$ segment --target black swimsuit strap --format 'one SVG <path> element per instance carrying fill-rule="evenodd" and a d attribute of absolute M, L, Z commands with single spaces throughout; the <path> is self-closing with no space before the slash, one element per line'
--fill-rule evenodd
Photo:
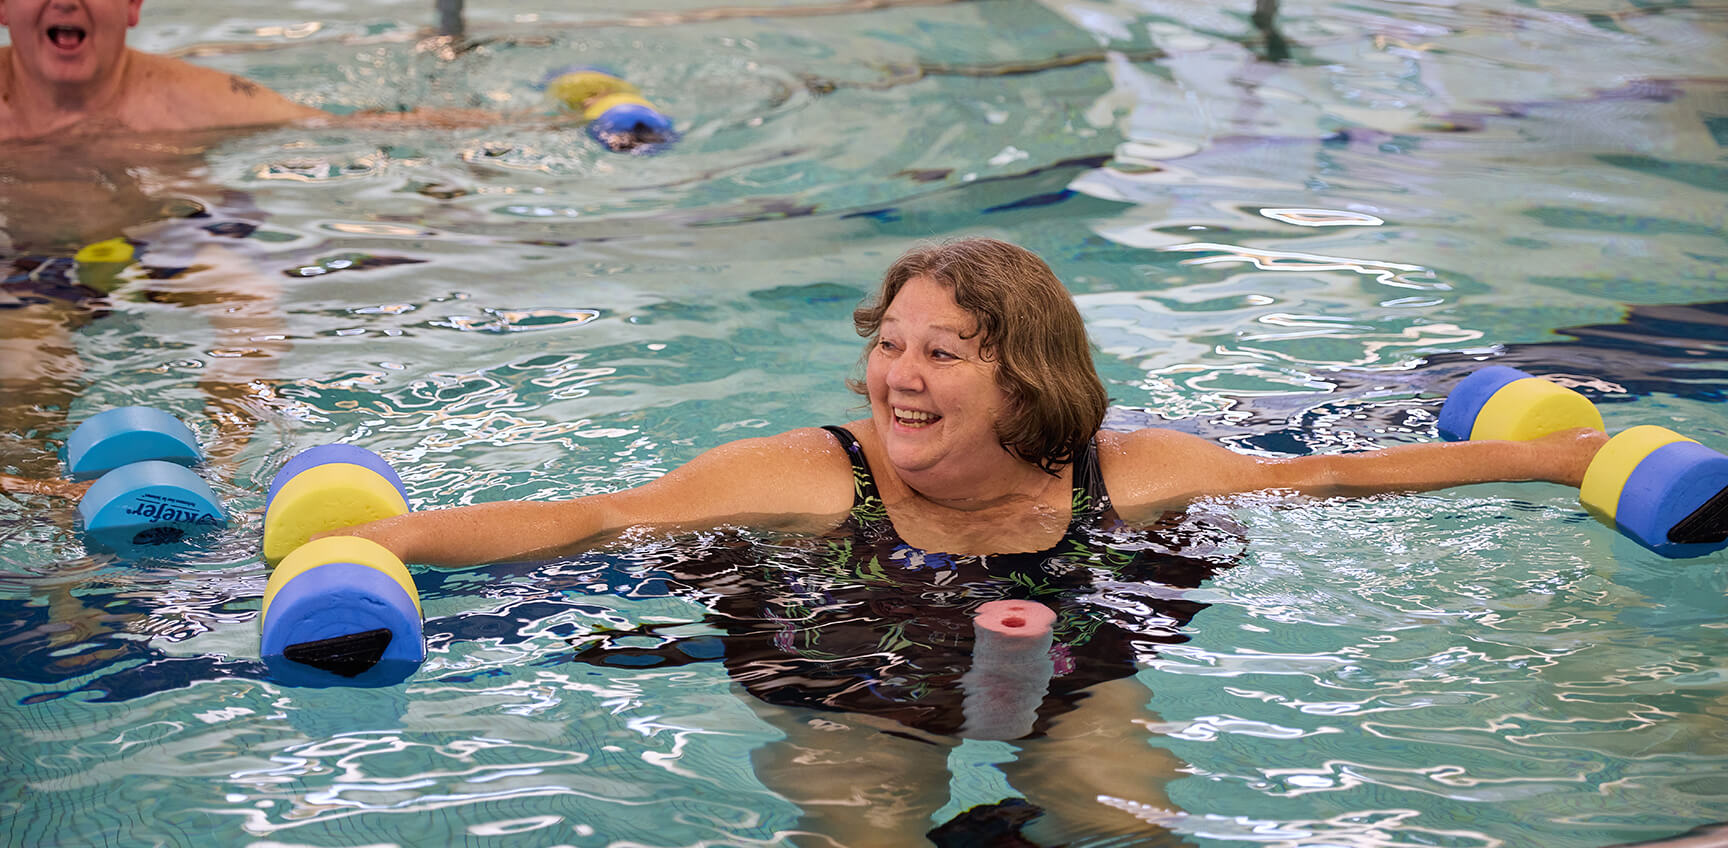
<path fill-rule="evenodd" d="M 847 453 L 853 470 L 855 495 L 854 500 L 854 511 L 870 502 L 881 503 L 881 498 L 872 473 L 865 457 L 861 443 L 847 428 L 839 426 L 829 425 L 822 428 L 835 436 Z"/>
<path fill-rule="evenodd" d="M 1071 537 L 1097 522 L 1111 507 L 1098 460 L 1096 439 L 1089 441 L 1073 464 L 1071 518 L 1067 535 Z M 880 523 L 890 529 L 879 491 L 860 442 L 849 430 L 842 426 L 828 425 L 822 428 L 835 436 L 847 453 L 853 470 L 855 496 L 852 514 L 859 527 Z"/>
<path fill-rule="evenodd" d="M 1073 499 L 1069 535 L 1073 536 L 1084 528 L 1096 525 L 1112 508 L 1099 463 L 1096 437 L 1089 440 L 1080 454 L 1073 463 Z"/>

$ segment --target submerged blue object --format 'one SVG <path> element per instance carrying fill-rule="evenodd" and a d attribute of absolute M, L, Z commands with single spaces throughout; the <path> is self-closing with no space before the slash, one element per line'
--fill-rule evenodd
<path fill-rule="evenodd" d="M 127 465 L 105 474 L 92 485 L 80 502 L 78 509 L 88 543 L 114 552 L 147 554 L 167 552 L 163 549 L 187 538 L 206 534 L 227 527 L 227 518 L 214 491 L 198 475 L 180 464 L 159 460 L 147 460 Z"/>
<path fill-rule="evenodd" d="M 669 137 L 673 129 L 673 122 L 669 117 L 648 106 L 637 103 L 624 103 L 608 109 L 589 124 L 589 132 L 598 138 L 602 134 L 617 134 L 630 133 L 641 137 L 647 135 Z"/>
<path fill-rule="evenodd" d="M 108 410 L 93 416 L 79 425 L 68 439 L 66 463 L 73 479 L 92 479 L 125 465 L 144 460 L 161 460 L 188 466 L 198 463 L 202 455 L 195 436 L 187 426 L 172 415 L 153 407 L 129 406 Z"/>
<path fill-rule="evenodd" d="M 311 468 L 328 463 L 341 463 L 359 466 L 377 473 L 392 485 L 402 496 L 405 503 L 409 500 L 405 485 L 396 471 L 383 459 L 374 452 L 358 446 L 341 443 L 335 443 L 308 448 L 293 456 L 273 477 L 268 489 L 266 505 L 273 501 L 281 487 L 298 474 Z"/>
<path fill-rule="evenodd" d="M 676 140 L 672 119 L 649 106 L 639 103 L 622 103 L 608 109 L 587 124 L 587 132 L 595 139 L 613 150 L 646 153 L 654 152 Z"/>

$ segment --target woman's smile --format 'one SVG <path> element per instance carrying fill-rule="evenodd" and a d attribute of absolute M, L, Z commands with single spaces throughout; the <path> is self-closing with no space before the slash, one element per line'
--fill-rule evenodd
<path fill-rule="evenodd" d="M 893 407 L 893 413 L 896 424 L 904 428 L 917 430 L 926 428 L 940 420 L 941 416 L 932 413 L 898 407 Z"/>

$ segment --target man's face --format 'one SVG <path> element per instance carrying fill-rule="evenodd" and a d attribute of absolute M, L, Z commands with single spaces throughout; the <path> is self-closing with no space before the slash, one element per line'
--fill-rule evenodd
<path fill-rule="evenodd" d="M 0 0 L 0 24 L 9 28 L 15 67 L 38 83 L 62 86 L 87 85 L 100 82 L 118 70 L 125 47 L 126 29 L 137 24 L 142 0 Z"/>

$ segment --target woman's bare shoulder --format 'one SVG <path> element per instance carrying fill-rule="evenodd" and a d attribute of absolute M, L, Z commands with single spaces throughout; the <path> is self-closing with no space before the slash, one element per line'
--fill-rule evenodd
<path fill-rule="evenodd" d="M 1101 431 L 1098 435 L 1100 469 L 1113 502 L 1120 511 L 1145 511 L 1149 513 L 1182 508 L 1197 499 L 1234 490 L 1233 481 L 1241 474 L 1242 466 L 1253 464 L 1252 459 L 1195 435 L 1162 428 L 1148 428 L 1127 432 Z"/>
<path fill-rule="evenodd" d="M 614 494 L 613 499 L 630 504 L 632 510 L 646 516 L 677 516 L 686 521 L 720 520 L 767 528 L 802 527 L 811 523 L 830 524 L 851 509 L 853 489 L 849 461 L 834 436 L 818 428 L 801 428 L 774 435 L 737 440 L 718 445 L 642 488 Z"/>
<path fill-rule="evenodd" d="M 1172 451 L 1183 452 L 1209 452 L 1223 448 L 1203 438 L 1176 430 L 1160 428 L 1145 428 L 1129 431 L 1100 431 L 1096 436 L 1102 462 L 1107 461 L 1106 456 L 1126 458 Z"/>
<path fill-rule="evenodd" d="M 801 478 L 810 477 L 818 479 L 839 474 L 850 476 L 850 463 L 844 450 L 836 436 L 819 427 L 794 429 L 770 436 L 740 440 L 728 447 L 766 462 L 764 469 L 777 474 L 794 474 Z"/>

